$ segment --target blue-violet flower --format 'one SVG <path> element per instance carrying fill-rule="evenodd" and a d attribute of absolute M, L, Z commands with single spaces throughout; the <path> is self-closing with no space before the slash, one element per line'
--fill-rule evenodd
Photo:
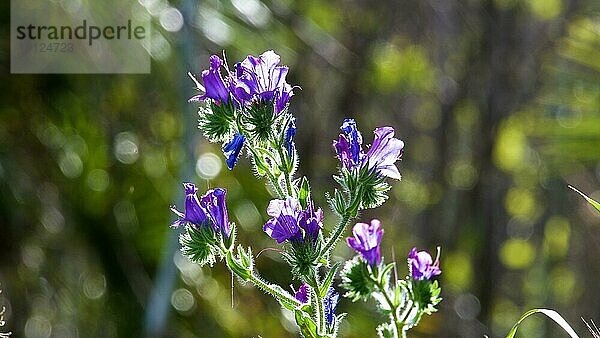
<path fill-rule="evenodd" d="M 201 76 L 204 84 L 204 88 L 202 88 L 198 82 L 197 84 L 201 90 L 204 89 L 205 94 L 197 95 L 189 99 L 189 101 L 198 101 L 211 99 L 219 103 L 227 103 L 229 100 L 229 91 L 221 75 L 220 70 L 223 64 L 222 59 L 216 55 L 212 55 L 210 58 L 210 68 L 203 71 Z"/>
<path fill-rule="evenodd" d="M 172 223 L 171 227 L 176 228 L 185 224 L 190 224 L 197 229 L 199 229 L 210 224 L 211 228 L 216 232 L 220 232 L 224 237 L 229 238 L 231 231 L 228 220 L 228 213 L 226 207 L 226 190 L 222 188 L 217 188 L 208 191 L 199 199 L 196 194 L 198 188 L 192 183 L 183 183 L 186 195 L 185 202 L 185 212 L 183 213 L 177 210 L 175 206 L 172 206 L 171 209 L 179 218 Z"/>
<path fill-rule="evenodd" d="M 383 229 L 381 227 L 381 222 L 374 218 L 369 224 L 363 223 L 356 223 L 353 229 L 353 237 L 347 237 L 347 244 L 364 258 L 370 266 L 376 266 L 381 263 L 380 245 L 383 233 Z"/>
<path fill-rule="evenodd" d="M 184 225 L 187 223 L 191 224 L 198 229 L 200 226 L 204 226 L 207 220 L 207 216 L 201 206 L 198 198 L 196 194 L 197 190 L 196 186 L 192 183 L 185 182 L 183 185 L 186 194 L 185 201 L 185 209 L 183 213 L 177 210 L 175 206 L 171 206 L 171 211 L 175 213 L 179 218 L 172 223 L 170 227 L 175 228 Z"/>
<path fill-rule="evenodd" d="M 308 303 L 309 301 L 309 288 L 308 284 L 304 283 L 303 283 L 295 293 L 295 299 L 304 304 Z"/>
<path fill-rule="evenodd" d="M 331 330 L 335 322 L 335 311 L 338 303 L 339 295 L 332 286 L 328 290 L 326 295 L 323 301 L 325 316 L 328 326 Z"/>
<path fill-rule="evenodd" d="M 237 80 L 235 86 L 235 95 L 244 103 L 251 103 L 253 100 L 272 103 L 274 107 L 274 113 L 277 114 L 284 110 L 293 94 L 293 87 L 286 82 L 286 76 L 288 72 L 288 67 L 284 66 L 278 66 L 281 57 L 271 50 L 265 52 L 258 57 L 248 55 L 244 61 L 240 62 L 235 65 L 235 72 Z"/>
<path fill-rule="evenodd" d="M 364 165 L 368 165 L 369 168 L 374 168 L 380 175 L 399 180 L 401 176 L 395 164 L 402 154 L 404 142 L 394 137 L 394 129 L 391 127 L 381 127 L 374 130 L 375 137 L 373 143 L 366 154 L 362 151 L 362 136 L 353 119 L 345 119 L 340 129 L 343 133 L 339 135 L 339 139 L 333 142 L 334 147 L 343 167 L 349 170 L 360 168 Z"/>
<path fill-rule="evenodd" d="M 298 243 L 303 243 L 306 241 L 315 242 L 322 227 L 323 212 L 320 208 L 315 210 L 314 205 L 309 200 L 306 210 L 302 210 L 298 199 L 288 196 L 285 200 L 275 199 L 270 202 L 267 210 L 267 214 L 272 217 L 263 227 L 264 232 L 279 243 L 282 243 L 287 240 Z"/>
<path fill-rule="evenodd" d="M 295 118 L 292 118 L 289 123 L 285 133 L 285 146 L 289 156 L 291 157 L 293 153 L 294 143 L 295 134 L 296 134 Z"/>
<path fill-rule="evenodd" d="M 246 138 L 243 134 L 237 133 L 231 141 L 224 145 L 223 152 L 226 158 L 226 163 L 229 169 L 232 170 L 236 164 L 241 150 L 245 142 Z"/>
<path fill-rule="evenodd" d="M 200 200 L 200 204 L 205 211 L 211 222 L 212 227 L 216 231 L 220 231 L 226 238 L 230 237 L 231 230 L 229 226 L 228 218 L 228 214 L 226 206 L 226 189 L 222 188 L 217 188 L 208 191 Z"/>
<path fill-rule="evenodd" d="M 408 257 L 408 262 L 411 275 L 415 280 L 429 280 L 432 278 L 441 274 L 441 271 L 439 267 L 439 247 L 438 252 L 435 262 L 433 261 L 431 256 L 428 252 L 424 251 L 418 251 L 416 247 L 409 252 Z"/>

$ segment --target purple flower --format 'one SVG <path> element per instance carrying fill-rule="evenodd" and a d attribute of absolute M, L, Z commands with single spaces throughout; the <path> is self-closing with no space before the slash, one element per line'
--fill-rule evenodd
<path fill-rule="evenodd" d="M 292 118 L 289 123 L 285 134 L 285 146 L 290 157 L 292 156 L 294 143 L 294 138 L 296 133 L 295 118 Z"/>
<path fill-rule="evenodd" d="M 381 261 L 380 244 L 383 233 L 383 229 L 381 229 L 381 222 L 374 218 L 369 224 L 363 223 L 356 223 L 353 229 L 353 237 L 347 237 L 347 244 L 364 258 L 370 266 L 375 266 L 379 265 Z"/>
<path fill-rule="evenodd" d="M 228 220 L 228 214 L 226 206 L 226 189 L 222 188 L 217 188 L 208 191 L 201 199 L 200 202 L 201 207 L 205 210 L 208 217 L 214 230 L 219 231 L 227 238 L 229 238 L 231 231 Z"/>
<path fill-rule="evenodd" d="M 232 170 L 237 162 L 240 152 L 244 144 L 246 138 L 243 134 L 237 133 L 231 141 L 224 145 L 223 152 L 226 158 L 226 163 L 229 169 Z"/>
<path fill-rule="evenodd" d="M 295 297 L 300 303 L 305 304 L 309 302 L 309 286 L 305 283 L 303 283 L 295 293 Z"/>
<path fill-rule="evenodd" d="M 274 107 L 274 113 L 277 114 L 284 110 L 293 94 L 293 87 L 286 83 L 286 76 L 288 72 L 288 67 L 284 66 L 278 66 L 280 59 L 279 55 L 271 51 L 266 51 L 257 58 L 249 54 L 244 61 L 240 62 L 235 65 L 236 74 L 235 95 L 244 103 L 252 102 L 254 100 L 273 103 Z"/>
<path fill-rule="evenodd" d="M 185 209 L 184 213 L 177 210 L 175 206 L 171 206 L 171 211 L 175 213 L 179 218 L 172 223 L 171 226 L 172 228 L 176 228 L 187 223 L 191 224 L 197 228 L 202 225 L 203 226 L 207 222 L 207 217 L 204 211 L 200 205 L 200 203 L 196 194 L 197 190 L 196 186 L 192 183 L 183 183 L 186 195 L 185 200 Z"/>
<path fill-rule="evenodd" d="M 222 188 L 217 188 L 208 191 L 199 200 L 196 194 L 197 190 L 196 186 L 192 183 L 183 183 L 186 192 L 185 205 L 185 213 L 181 213 L 172 205 L 171 210 L 180 217 L 172 223 L 171 227 L 176 228 L 187 223 L 193 225 L 197 230 L 201 226 L 206 226 L 210 223 L 211 228 L 215 231 L 219 231 L 227 238 L 229 238 L 231 231 L 229 226 L 227 209 L 226 208 L 226 190 Z"/>
<path fill-rule="evenodd" d="M 279 243 L 289 240 L 296 243 L 303 243 L 307 241 L 314 244 L 322 227 L 323 212 L 320 208 L 315 210 L 311 201 L 305 210 L 302 210 L 299 201 L 295 198 L 289 197 L 285 200 L 276 199 L 271 201 L 267 209 L 267 214 L 272 217 L 263 227 L 263 231 Z"/>
<path fill-rule="evenodd" d="M 434 263 L 431 256 L 428 252 L 424 251 L 417 251 L 416 247 L 409 252 L 408 257 L 408 261 L 409 267 L 412 277 L 416 280 L 429 280 L 432 278 L 441 274 L 441 271 L 439 267 L 439 247 L 438 250 L 438 254 Z"/>
<path fill-rule="evenodd" d="M 401 179 L 401 176 L 395 164 L 402 154 L 404 142 L 394 137 L 394 128 L 388 126 L 375 129 L 375 137 L 371 146 L 367 153 L 365 158 L 370 168 L 375 167 L 380 174 L 394 179 Z"/>
<path fill-rule="evenodd" d="M 310 239 L 314 243 L 317 239 L 318 235 L 322 228 L 323 213 L 321 208 L 315 209 L 312 200 L 307 201 L 307 208 L 303 211 L 301 213 L 299 221 L 299 226 L 303 229 L 305 234 L 304 238 L 305 240 Z"/>
<path fill-rule="evenodd" d="M 278 200 L 280 199 L 271 200 L 267 209 L 267 214 L 272 217 L 263 227 L 263 229 L 268 235 L 279 243 L 281 243 L 289 239 L 299 239 L 299 227 L 298 222 L 301 212 L 299 201 L 296 199 L 288 196 L 286 200 Z"/>
<path fill-rule="evenodd" d="M 339 294 L 335 290 L 333 287 L 330 287 L 327 292 L 326 296 L 323 300 L 324 311 L 327 324 L 330 329 L 332 328 L 335 322 L 335 312 L 338 302 L 339 298 Z"/>
<path fill-rule="evenodd" d="M 353 119 L 345 119 L 340 129 L 343 133 L 339 135 L 338 140 L 333 142 L 334 147 L 343 167 L 349 170 L 362 167 L 367 164 L 369 168 L 375 168 L 379 175 L 400 180 L 401 176 L 394 163 L 401 157 L 404 145 L 404 142 L 394 137 L 394 129 L 391 127 L 381 127 L 374 130 L 375 137 L 373 143 L 366 154 L 362 151 L 362 136 L 357 128 L 356 123 Z"/>
<path fill-rule="evenodd" d="M 227 103 L 229 100 L 229 91 L 221 75 L 220 68 L 222 67 L 223 63 L 222 59 L 216 55 L 212 55 L 210 58 L 210 68 L 203 71 L 201 76 L 204 84 L 204 88 L 199 88 L 205 90 L 205 94 L 192 97 L 189 101 L 197 101 L 209 99 L 212 99 L 218 102 Z"/>
<path fill-rule="evenodd" d="M 338 141 L 334 141 L 334 147 L 343 166 L 350 170 L 360 165 L 364 156 L 362 149 L 362 136 L 360 132 L 357 128 L 355 120 L 351 119 L 345 119 L 340 129 L 344 133 L 339 135 Z"/>

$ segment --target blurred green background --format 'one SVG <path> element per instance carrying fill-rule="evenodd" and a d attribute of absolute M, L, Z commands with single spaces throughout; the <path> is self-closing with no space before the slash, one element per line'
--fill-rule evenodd
<path fill-rule="evenodd" d="M 383 254 L 389 261 L 394 251 L 404 274 L 403 259 L 412 245 L 431 250 L 442 245 L 442 308 L 409 334 L 413 337 L 502 337 L 523 312 L 535 306 L 558 309 L 583 337 L 587 333 L 579 317 L 600 319 L 600 217 L 566 185 L 575 185 L 594 198 L 600 197 L 600 3 L 596 0 L 334 0 L 263 0 L 198 1 L 139 0 L 153 20 L 152 74 L 140 75 L 9 75 L 9 2 L 3 0 L 0 60 L 0 262 L 1 304 L 7 307 L 5 329 L 17 337 L 296 337 L 292 316 L 259 291 L 233 282 L 221 263 L 213 269 L 195 267 L 176 253 L 175 232 L 167 227 L 174 218 L 168 205 L 182 203 L 181 181 L 227 188 L 230 218 L 240 225 L 240 243 L 259 249 L 276 246 L 261 230 L 270 193 L 253 176 L 246 158 L 231 172 L 226 169 L 219 146 L 208 144 L 196 128 L 196 107 L 185 102 L 194 92 L 186 71 L 198 74 L 208 65 L 208 55 L 226 50 L 229 63 L 273 48 L 292 69 L 287 82 L 301 86 L 289 109 L 297 116 L 300 174 L 310 176 L 315 200 L 328 211 L 323 193 L 334 190 L 332 175 L 337 164 L 331 144 L 344 117 L 355 117 L 368 144 L 375 126 L 392 125 L 406 145 L 400 168 L 404 180 L 395 183 L 383 208 L 361 214 L 362 221 L 380 217 L 385 229 Z M 370 303 L 351 303 L 343 298 L 339 308 L 349 314 L 341 330 L 341 337 L 373 337 L 381 317 Z M 264 277 L 287 286 L 291 277 L 277 253 L 265 252 L 256 261 Z M 522 327 L 521 337 L 564 337 L 555 324 L 542 319 L 531 319 Z M 350 258 L 350 250 L 339 244 L 334 259 Z M 335 221 L 329 212 L 325 227 L 331 229 Z"/>

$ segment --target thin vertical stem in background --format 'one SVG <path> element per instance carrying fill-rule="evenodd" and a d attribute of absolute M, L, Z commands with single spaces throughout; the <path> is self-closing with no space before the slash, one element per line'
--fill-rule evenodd
<path fill-rule="evenodd" d="M 176 281 L 176 269 L 173 258 L 178 246 L 179 231 L 169 231 L 167 240 L 156 278 L 147 304 L 144 327 L 146 336 L 153 337 L 164 334 L 169 313 L 170 297 Z M 179 93 L 184 94 L 178 99 L 182 104 L 181 108 L 184 133 L 183 143 L 184 155 L 183 165 L 181 169 L 181 179 L 190 181 L 194 175 L 192 162 L 194 158 L 193 139 L 197 123 L 195 112 L 191 105 L 187 104 L 187 99 L 193 95 L 187 72 L 181 71 L 178 85 Z M 180 64 L 189 69 L 193 67 L 199 44 L 192 30 L 191 23 L 196 12 L 195 2 L 191 0 L 182 0 L 181 12 L 184 22 L 177 41 L 177 50 L 181 60 Z"/>

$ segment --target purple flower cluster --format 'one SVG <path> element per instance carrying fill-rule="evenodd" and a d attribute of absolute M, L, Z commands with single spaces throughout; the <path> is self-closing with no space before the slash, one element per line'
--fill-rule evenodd
<path fill-rule="evenodd" d="M 222 188 L 216 188 L 208 191 L 199 200 L 196 194 L 198 188 L 192 183 L 184 183 L 185 195 L 185 209 L 183 213 L 177 210 L 175 206 L 172 206 L 171 209 L 179 218 L 172 223 L 171 227 L 175 228 L 189 223 L 197 229 L 210 225 L 215 232 L 219 232 L 227 239 L 230 237 L 231 231 L 228 220 L 228 215 L 226 207 L 226 190 Z"/>
<path fill-rule="evenodd" d="M 263 227 L 263 231 L 280 244 L 287 240 L 298 243 L 303 243 L 308 241 L 314 244 L 322 227 L 323 213 L 320 208 L 315 210 L 313 203 L 309 201 L 306 209 L 302 210 L 298 199 L 291 197 L 287 197 L 286 200 L 275 199 L 270 202 L 267 210 L 267 214 L 272 217 Z"/>
<path fill-rule="evenodd" d="M 213 54 L 210 58 L 210 68 L 203 71 L 201 75 L 204 86 L 198 89 L 203 89 L 205 93 L 192 97 L 190 101 L 212 100 L 215 104 L 224 104 L 233 103 L 240 108 L 259 102 L 273 104 L 274 113 L 278 114 L 284 110 L 293 94 L 293 87 L 286 82 L 286 78 L 289 68 L 285 66 L 279 66 L 280 56 L 271 50 L 265 52 L 257 57 L 249 55 L 241 62 L 236 63 L 233 72 L 226 68 L 227 75 L 224 79 L 220 71 L 225 62 L 218 56 Z"/>
<path fill-rule="evenodd" d="M 231 105 L 245 113 L 254 105 L 273 105 L 273 114 L 278 115 L 285 110 L 293 93 L 294 88 L 286 82 L 286 76 L 289 70 L 287 66 L 279 66 L 280 56 L 272 51 L 267 51 L 257 57 L 249 55 L 241 62 L 236 63 L 233 71 L 229 70 L 220 57 L 216 55 L 210 56 L 210 67 L 201 74 L 203 86 L 192 76 L 199 89 L 205 93 L 191 97 L 189 101 L 208 101 L 218 105 Z M 246 139 L 244 135 L 237 133 L 232 139 L 223 146 L 223 150 L 228 168 L 233 170 Z M 291 143 L 295 134 L 295 126 L 293 120 L 286 132 L 286 147 L 290 155 L 293 146 Z M 224 78 L 221 72 L 222 67 L 227 71 Z"/>
<path fill-rule="evenodd" d="M 337 155 L 343 167 L 349 170 L 362 167 L 366 165 L 370 168 L 374 168 L 380 175 L 399 180 L 401 176 L 395 164 L 402 154 L 404 142 L 394 137 L 395 132 L 393 128 L 388 126 L 375 129 L 374 133 L 375 135 L 373 142 L 366 154 L 363 152 L 362 147 L 363 142 L 361 132 L 357 129 L 356 122 L 352 119 L 345 119 L 340 129 L 342 132 L 337 140 L 333 142 Z"/>
<path fill-rule="evenodd" d="M 415 280 L 429 280 L 432 278 L 441 274 L 441 271 L 439 267 L 439 247 L 438 250 L 438 254 L 434 263 L 431 256 L 428 252 L 424 251 L 418 251 L 415 246 L 408 254 L 408 262 L 411 275 Z"/>
<path fill-rule="evenodd" d="M 364 258 L 367 263 L 372 266 L 378 266 L 381 262 L 380 245 L 383 233 L 383 229 L 381 227 L 381 222 L 374 218 L 369 224 L 363 223 L 356 223 L 353 229 L 353 237 L 347 237 L 347 244 Z"/>

